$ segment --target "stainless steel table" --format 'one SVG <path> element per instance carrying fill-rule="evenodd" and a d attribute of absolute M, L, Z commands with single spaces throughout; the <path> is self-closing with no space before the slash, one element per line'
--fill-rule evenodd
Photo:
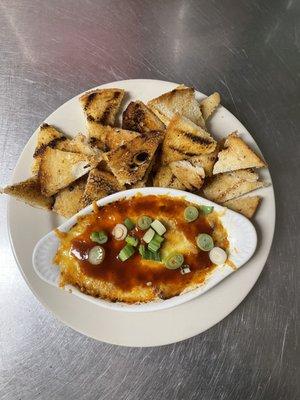
<path fill-rule="evenodd" d="M 35 128 L 50 113 L 69 98 L 86 89 L 101 83 L 128 78 L 151 78 L 187 83 L 208 94 L 213 88 L 222 94 L 223 104 L 241 120 L 253 134 L 269 163 L 274 182 L 277 205 L 277 225 L 273 247 L 264 271 L 251 293 L 233 313 L 219 324 L 203 334 L 181 343 L 160 348 L 137 349 L 112 346 L 89 339 L 62 325 L 37 301 L 26 285 L 18 270 L 9 246 L 6 230 L 6 199 L 1 197 L 0 274 L 0 347 L 0 398 L 4 400 L 67 399 L 140 399 L 215 399 L 290 400 L 300 398 L 299 373 L 299 225 L 300 170 L 299 105 L 299 24 L 299 8 L 294 0 L 278 1 L 141 1 L 76 1 L 0 0 L 1 63 L 0 68 L 0 134 L 1 166 L 0 186 L 8 182 L 19 155 Z"/>

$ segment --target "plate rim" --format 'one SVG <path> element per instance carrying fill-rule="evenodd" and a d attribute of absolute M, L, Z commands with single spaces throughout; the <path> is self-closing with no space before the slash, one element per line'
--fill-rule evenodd
<path fill-rule="evenodd" d="M 261 267 L 255 278 L 244 292 L 242 298 L 232 303 L 228 310 L 224 311 L 223 315 L 218 319 L 207 324 L 204 329 L 200 329 L 191 334 L 187 333 L 175 339 L 167 340 L 157 343 L 144 344 L 140 342 L 136 344 L 128 343 L 121 340 L 112 340 L 105 338 L 100 338 L 93 333 L 89 332 L 74 322 L 72 323 L 64 318 L 49 306 L 41 295 L 37 293 L 37 289 L 33 285 L 28 279 L 18 258 L 13 241 L 10 222 L 10 214 L 14 199 L 10 198 L 7 201 L 6 225 L 11 249 L 18 268 L 27 285 L 34 295 L 41 303 L 48 310 L 60 321 L 64 324 L 81 333 L 88 337 L 108 343 L 112 344 L 133 347 L 149 347 L 165 345 L 182 341 L 206 331 L 224 319 L 234 311 L 238 305 L 242 303 L 255 285 L 263 270 L 271 250 L 273 242 L 276 223 L 276 200 L 270 170 L 268 172 L 272 186 L 272 215 L 270 215 L 273 222 L 270 232 L 270 239 L 265 252 L 262 256 L 264 261 L 260 262 Z M 138 79 L 131 79 L 109 82 L 96 86 L 72 97 L 62 104 L 59 107 L 46 117 L 44 121 L 48 120 L 54 114 L 67 103 L 73 101 L 82 94 L 94 89 L 116 86 L 120 84 L 130 84 L 130 82 L 156 82 L 158 85 L 163 84 L 175 86 L 179 83 L 154 79 Z M 28 151 L 28 145 L 35 135 L 40 125 L 40 123 L 37 128 L 33 133 L 28 140 L 19 156 L 11 177 L 10 182 L 16 182 L 17 170 L 21 160 Z M 243 127 L 246 133 L 255 144 L 256 148 L 261 155 L 262 153 L 254 138 L 245 126 L 237 119 L 238 118 L 223 106 L 222 107 L 230 116 L 232 120 Z M 206 95 L 195 89 L 197 94 L 204 98 Z"/>

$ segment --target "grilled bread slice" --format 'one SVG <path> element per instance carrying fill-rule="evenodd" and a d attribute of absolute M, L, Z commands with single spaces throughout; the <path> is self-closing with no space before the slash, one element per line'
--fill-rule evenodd
<path fill-rule="evenodd" d="M 239 170 L 235 171 L 224 173 L 214 176 L 210 181 L 205 187 L 203 191 L 206 198 L 210 200 L 214 201 L 218 203 L 223 203 L 227 201 L 243 195 L 256 189 L 260 188 L 264 186 L 263 182 L 260 181 L 257 173 L 251 170 Z"/>
<path fill-rule="evenodd" d="M 179 86 L 173 90 L 162 95 L 152 100 L 147 103 L 148 107 L 161 119 L 163 123 L 167 126 L 173 117 L 175 113 L 177 113 L 189 119 L 197 125 L 205 128 L 205 123 L 203 118 L 199 104 L 195 97 L 195 89 L 183 86 Z"/>
<path fill-rule="evenodd" d="M 189 159 L 192 164 L 196 163 L 203 167 L 205 172 L 205 177 L 209 177 L 213 175 L 213 169 L 215 162 L 216 162 L 219 151 L 219 146 L 218 143 L 214 151 L 208 154 L 204 154 L 194 157 L 189 158 Z"/>
<path fill-rule="evenodd" d="M 127 143 L 122 145 L 116 149 L 104 154 L 107 160 L 109 167 L 117 179 L 120 185 L 130 184 L 130 185 L 135 183 L 143 178 L 159 145 L 162 142 L 164 135 L 161 131 L 153 131 L 139 136 Z"/>
<path fill-rule="evenodd" d="M 172 188 L 176 189 L 181 190 L 185 189 L 185 187 L 173 173 L 171 169 L 168 165 L 161 165 L 157 171 L 153 181 L 153 186 L 158 187 Z"/>
<path fill-rule="evenodd" d="M 141 101 L 137 101 L 135 102 L 131 102 L 123 113 L 122 128 L 128 130 L 134 131 L 142 133 L 159 130 L 164 130 L 165 126 L 163 122 Z"/>
<path fill-rule="evenodd" d="M 220 103 L 220 94 L 216 92 L 215 92 L 200 102 L 200 108 L 204 119 L 206 122 L 210 116 L 211 118 L 211 116 L 219 105 Z"/>
<path fill-rule="evenodd" d="M 46 196 L 51 196 L 55 194 L 60 190 L 66 187 L 82 176 L 88 173 L 97 163 L 97 157 L 82 155 L 84 154 L 72 153 L 50 148 L 48 146 L 41 160 L 39 172 L 38 176 L 40 181 L 42 193 Z"/>
<path fill-rule="evenodd" d="M 62 216 L 66 218 L 69 218 L 81 210 L 82 199 L 84 192 L 87 180 L 86 175 L 73 183 L 64 189 L 57 193 L 53 207 L 53 211 Z"/>
<path fill-rule="evenodd" d="M 153 179 L 152 175 L 153 171 L 153 167 L 155 163 L 157 158 L 156 154 L 155 154 L 151 161 L 151 162 L 145 173 L 144 177 L 140 180 L 136 182 L 128 188 L 141 188 L 147 186 L 152 186 L 152 179 Z"/>
<path fill-rule="evenodd" d="M 45 123 L 41 126 L 37 137 L 37 141 L 35 150 L 33 155 L 34 161 L 33 159 L 32 170 L 33 175 L 37 175 L 39 169 L 40 161 L 47 147 L 57 148 L 62 142 L 68 140 L 62 133 L 52 126 Z"/>
<path fill-rule="evenodd" d="M 113 126 L 122 101 L 125 93 L 124 89 L 111 88 L 107 89 L 97 89 L 86 93 L 80 97 L 80 102 L 85 113 L 87 121 L 88 132 L 90 137 L 93 137 L 101 141 L 103 131 L 102 127 L 108 125 Z"/>
<path fill-rule="evenodd" d="M 83 154 L 88 156 L 99 155 L 100 157 L 100 152 L 98 148 L 92 146 L 86 136 L 82 134 L 77 134 L 74 138 L 65 140 L 59 143 L 58 144 L 56 148 L 60 150 L 70 152 Z"/>
<path fill-rule="evenodd" d="M 32 177 L 22 182 L 11 185 L 4 188 L 0 191 L 3 193 L 11 196 L 34 207 L 51 210 L 52 205 L 54 200 L 53 197 L 47 197 L 42 194 L 40 185 L 39 181 L 37 177 Z"/>
<path fill-rule="evenodd" d="M 249 196 L 245 197 L 241 197 L 231 200 L 228 201 L 222 204 L 224 206 L 230 209 L 242 214 L 248 218 L 252 218 L 256 211 L 261 200 L 262 199 L 258 196 Z"/>
<path fill-rule="evenodd" d="M 82 207 L 85 207 L 93 202 L 116 192 L 120 191 L 124 189 L 124 187 L 120 185 L 115 177 L 112 173 L 106 171 L 102 171 L 95 168 L 90 171 L 87 182 L 84 192 L 82 200 Z"/>
<path fill-rule="evenodd" d="M 179 180 L 183 184 L 186 189 L 191 190 L 200 189 L 204 183 L 205 173 L 204 168 L 200 164 L 196 163 L 192 164 L 191 162 L 184 160 L 179 161 L 170 162 L 169 166 L 172 172 Z"/>
<path fill-rule="evenodd" d="M 97 148 L 101 151 L 105 151 L 104 139 L 106 131 L 106 126 L 104 126 L 93 120 L 87 120 L 87 125 L 88 135 L 89 141 L 92 146 Z"/>
<path fill-rule="evenodd" d="M 197 157 L 204 154 L 211 153 L 215 150 L 217 143 L 211 136 L 209 133 L 186 118 L 179 115 L 180 114 L 175 114 L 167 127 L 165 137 L 162 148 L 162 161 L 164 164 L 168 164 L 173 161 L 189 159 L 191 157 Z"/>
<path fill-rule="evenodd" d="M 229 135 L 226 140 L 224 145 L 224 149 L 218 153 L 218 160 L 215 164 L 213 170 L 213 174 L 216 174 L 231 171 L 242 169 L 251 168 L 259 168 L 267 166 L 265 162 L 259 158 L 239 136 L 234 132 Z"/>
<path fill-rule="evenodd" d="M 112 128 L 108 126 L 107 126 L 105 132 L 103 136 L 105 147 L 108 151 L 117 149 L 119 147 L 129 142 L 140 135 L 138 132 L 117 128 Z"/>
<path fill-rule="evenodd" d="M 115 122 L 115 119 L 123 98 L 125 93 L 123 89 L 110 88 L 108 89 L 97 89 L 86 93 L 80 97 L 80 102 L 85 112 L 86 116 L 92 120 L 97 122 L 102 125 L 108 125 L 113 126 Z"/>

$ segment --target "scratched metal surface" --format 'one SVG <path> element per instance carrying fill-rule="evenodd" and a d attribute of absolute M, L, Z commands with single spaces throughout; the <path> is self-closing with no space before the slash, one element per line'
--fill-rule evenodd
<path fill-rule="evenodd" d="M 300 169 L 299 124 L 299 52 L 299 24 L 299 10 L 294 1 L 141 1 L 40 1 L 2 0 L 0 14 L 1 53 L 0 58 L 0 186 L 8 182 L 22 148 L 36 127 L 50 113 L 69 98 L 86 89 L 101 83 L 128 78 L 154 78 L 193 85 L 206 94 L 217 89 L 222 95 L 223 102 L 252 132 L 270 165 L 275 187 L 278 214 L 274 245 L 263 273 L 249 296 L 230 316 L 204 334 L 174 345 L 158 348 L 139 349 L 118 347 L 100 343 L 85 337 L 64 326 L 39 304 L 27 287 L 18 270 L 10 250 L 5 225 L 6 200 L 0 197 L 0 324 L 0 398 L 4 400 L 67 399 L 185 399 L 265 399 L 300 399 L 299 374 L 299 226 Z"/>

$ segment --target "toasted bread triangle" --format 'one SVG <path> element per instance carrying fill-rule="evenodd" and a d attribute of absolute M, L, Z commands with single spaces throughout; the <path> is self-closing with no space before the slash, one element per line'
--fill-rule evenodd
<path fill-rule="evenodd" d="M 224 150 L 220 151 L 218 155 L 218 161 L 214 164 L 213 174 L 215 174 L 237 170 L 241 169 L 252 168 L 259 168 L 267 166 L 265 162 L 259 158 L 241 138 L 234 132 L 229 135 L 225 142 L 224 146 Z"/>
<path fill-rule="evenodd" d="M 156 161 L 157 157 L 157 155 L 155 154 L 150 163 L 144 175 L 144 177 L 128 187 L 126 188 L 141 188 L 147 186 L 152 186 L 152 184 L 153 176 L 152 178 L 153 167 Z"/>
<path fill-rule="evenodd" d="M 223 203 L 227 201 L 243 195 L 249 192 L 264 186 L 263 182 L 260 181 L 257 173 L 251 170 L 238 170 L 235 171 L 224 173 L 214 176 L 208 183 L 203 190 L 204 196 L 208 199 L 219 203 Z"/>
<path fill-rule="evenodd" d="M 102 125 L 108 125 L 112 126 L 115 122 L 115 119 L 123 98 L 125 93 L 124 89 L 110 88 L 108 89 L 97 89 L 86 93 L 80 97 L 80 102 L 82 106 L 87 118 L 93 121 L 95 121 Z"/>
<path fill-rule="evenodd" d="M 95 157 L 83 155 L 78 153 L 72 153 L 50 148 L 48 146 L 41 160 L 39 172 L 39 177 L 42 193 L 46 196 L 51 196 L 67 186 L 82 176 L 88 173 L 89 171 L 97 162 Z"/>
<path fill-rule="evenodd" d="M 230 209 L 240 213 L 250 219 L 254 215 L 261 200 L 262 199 L 258 196 L 251 196 L 253 197 L 247 196 L 249 197 L 241 197 L 231 200 L 228 201 L 222 204 L 224 206 L 229 208 Z"/>
<path fill-rule="evenodd" d="M 47 147 L 57 148 L 62 142 L 68 139 L 59 131 L 55 127 L 45 123 L 40 126 L 40 129 L 37 136 L 36 147 L 33 156 L 32 173 L 37 176 L 39 168 L 41 158 L 45 151 Z"/>
<path fill-rule="evenodd" d="M 51 209 L 53 202 L 53 198 L 44 196 L 41 192 L 40 184 L 37 177 L 33 177 L 24 181 L 8 186 L 1 190 L 2 192 L 28 204 L 34 207 L 46 209 Z"/>
<path fill-rule="evenodd" d="M 205 128 L 205 123 L 201 112 L 199 104 L 195 97 L 195 89 L 186 87 L 180 86 L 169 92 L 165 93 L 158 97 L 152 100 L 147 103 L 148 107 L 161 119 L 166 126 L 168 125 L 170 121 L 173 117 L 175 113 L 177 113 L 189 119 L 197 125 Z"/>
<path fill-rule="evenodd" d="M 219 93 L 215 92 L 200 102 L 200 107 L 204 120 L 207 121 L 209 117 L 210 118 L 220 103 L 220 97 Z"/>
<path fill-rule="evenodd" d="M 101 158 L 100 156 L 100 152 L 98 148 L 91 146 L 91 145 L 86 136 L 82 134 L 77 134 L 74 138 L 65 140 L 59 143 L 58 144 L 56 148 L 59 150 L 61 150 L 69 152 L 78 153 L 90 156 L 97 155 Z"/>
<path fill-rule="evenodd" d="M 86 93 L 80 97 L 80 102 L 82 106 L 86 116 L 89 136 L 101 140 L 102 134 L 102 126 L 107 126 L 105 125 L 113 126 L 123 98 L 125 93 L 124 89 L 110 88 L 108 89 L 97 89 Z"/>
<path fill-rule="evenodd" d="M 159 169 L 157 171 L 153 181 L 153 186 L 159 187 L 172 188 L 180 190 L 185 189 L 185 187 L 173 173 L 171 169 L 168 165 L 161 165 Z"/>
<path fill-rule="evenodd" d="M 205 172 L 205 177 L 209 177 L 213 175 L 213 169 L 215 162 L 216 162 L 219 151 L 219 146 L 218 144 L 213 152 L 207 154 L 203 154 L 195 157 L 192 157 L 189 159 L 192 164 L 196 163 L 203 167 Z"/>
<path fill-rule="evenodd" d="M 74 182 L 66 188 L 59 191 L 55 197 L 55 201 L 53 207 L 53 211 L 62 216 L 66 218 L 69 218 L 78 212 L 82 207 L 82 199 L 86 184 L 87 179 L 85 175 L 83 177 Z"/>
<path fill-rule="evenodd" d="M 103 134 L 103 139 L 105 146 L 108 151 L 117 149 L 119 147 L 129 142 L 140 135 L 138 132 L 117 128 L 113 128 L 109 126 L 105 127 L 105 131 Z"/>
<path fill-rule="evenodd" d="M 213 152 L 215 149 L 217 144 L 216 142 L 209 133 L 186 118 L 179 115 L 180 114 L 175 114 L 167 127 L 162 149 L 162 163 L 167 164 L 173 161 L 185 160 L 194 157 Z"/>
<path fill-rule="evenodd" d="M 137 101 L 135 102 L 131 102 L 123 113 L 122 128 L 127 130 L 134 131 L 142 133 L 159 130 L 164 130 L 165 126 L 163 122 L 141 101 Z"/>
<path fill-rule="evenodd" d="M 105 171 L 101 171 L 95 168 L 90 171 L 87 182 L 84 192 L 82 200 L 82 206 L 84 207 L 90 204 L 94 201 L 96 201 L 100 199 L 116 192 L 124 189 L 124 187 L 120 185 L 115 177 L 112 173 Z"/>
<path fill-rule="evenodd" d="M 179 180 L 184 186 L 187 190 L 200 189 L 203 184 L 205 176 L 205 172 L 202 166 L 197 163 L 192 164 L 191 162 L 184 160 L 179 161 L 175 161 L 169 164 L 170 167 L 173 173 Z"/>
<path fill-rule="evenodd" d="M 109 167 L 117 179 L 120 185 L 131 184 L 135 183 L 143 178 L 160 143 L 162 142 L 164 135 L 161 131 L 154 131 L 152 132 L 146 133 L 135 138 L 128 143 L 121 145 L 120 147 L 105 154 Z"/>

